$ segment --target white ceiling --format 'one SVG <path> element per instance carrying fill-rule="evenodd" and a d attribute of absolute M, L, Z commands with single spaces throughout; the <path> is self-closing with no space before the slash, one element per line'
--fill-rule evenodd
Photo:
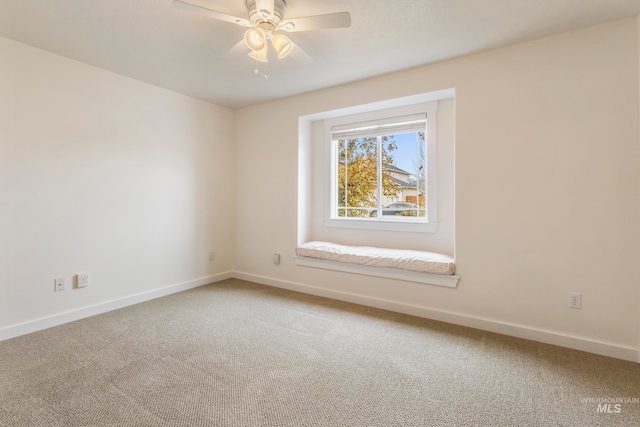
<path fill-rule="evenodd" d="M 237 108 L 473 53 L 492 49 L 640 14 L 640 0 L 288 0 L 287 18 L 346 11 L 351 12 L 352 24 L 351 28 L 292 33 L 287 35 L 316 60 L 307 65 L 289 58 L 273 59 L 268 64 L 268 82 L 260 75 L 253 74 L 255 62 L 244 54 L 227 59 L 221 56 L 242 38 L 245 29 L 236 25 L 173 9 L 172 0 L 0 0 L 0 35 L 123 75 L 230 108 Z M 247 18 L 245 0 L 189 0 L 228 14 Z"/>

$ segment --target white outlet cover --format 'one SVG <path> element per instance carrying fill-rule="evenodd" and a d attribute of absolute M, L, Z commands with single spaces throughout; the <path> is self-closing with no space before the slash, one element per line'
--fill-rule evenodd
<path fill-rule="evenodd" d="M 580 293 L 569 293 L 569 307 L 572 308 L 577 309 L 581 309 L 581 297 L 582 297 Z"/>
<path fill-rule="evenodd" d="M 76 288 L 80 288 L 88 286 L 89 282 L 89 277 L 88 273 L 78 273 L 76 276 Z"/>
<path fill-rule="evenodd" d="M 57 278 L 55 279 L 54 280 L 54 291 L 56 292 L 65 290 L 64 289 L 64 278 Z"/>

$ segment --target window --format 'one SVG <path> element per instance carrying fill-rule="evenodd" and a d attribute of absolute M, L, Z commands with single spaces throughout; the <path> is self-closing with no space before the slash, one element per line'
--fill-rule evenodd
<path fill-rule="evenodd" d="M 403 223 L 423 224 L 422 231 L 435 231 L 436 216 L 435 173 L 436 134 L 435 130 L 437 101 L 403 107 L 332 119 L 324 122 L 331 148 L 331 184 L 330 225 L 340 227 L 398 229 L 394 224 Z"/>

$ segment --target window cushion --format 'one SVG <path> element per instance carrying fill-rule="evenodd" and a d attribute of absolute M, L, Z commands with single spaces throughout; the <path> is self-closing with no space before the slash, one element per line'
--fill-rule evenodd
<path fill-rule="evenodd" d="M 347 263 L 377 267 L 391 268 L 432 274 L 455 275 L 455 265 L 453 257 L 442 254 L 430 252 L 400 249 L 393 249 L 363 246 L 351 246 L 319 241 L 313 241 L 301 245 L 296 248 L 297 256 Z"/>

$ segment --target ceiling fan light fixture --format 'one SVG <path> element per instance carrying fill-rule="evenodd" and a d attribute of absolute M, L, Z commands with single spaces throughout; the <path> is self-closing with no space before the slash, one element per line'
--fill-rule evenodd
<path fill-rule="evenodd" d="M 274 48 L 277 52 L 278 58 L 281 59 L 285 57 L 290 53 L 294 46 L 293 42 L 286 36 L 279 34 L 272 37 L 272 44 Z"/>
<path fill-rule="evenodd" d="M 250 57 L 260 62 L 264 62 L 264 63 L 268 62 L 267 54 L 268 48 L 267 43 L 266 45 L 265 43 L 263 48 L 259 50 L 252 50 L 249 54 Z"/>
<path fill-rule="evenodd" d="M 246 45 L 250 50 L 249 56 L 257 61 L 268 62 L 269 41 L 276 52 L 279 60 L 288 56 L 307 64 L 313 60 L 300 46 L 295 44 L 287 37 L 281 34 L 276 34 L 277 31 L 297 32 L 338 28 L 347 28 L 351 26 L 351 16 L 349 12 L 341 12 L 285 19 L 285 13 L 287 9 L 287 0 L 244 0 L 248 13 L 248 19 L 239 17 L 218 11 L 198 4 L 198 0 L 172 0 L 175 7 L 241 26 L 245 28 L 244 37 L 232 48 L 227 51 L 223 56 L 228 57 L 230 53 L 237 53 L 247 50 L 242 47 Z"/>
<path fill-rule="evenodd" d="M 246 31 L 244 35 L 244 40 L 246 45 L 253 51 L 260 51 L 266 47 L 266 43 L 265 38 L 263 34 L 258 28 L 253 28 Z"/>

